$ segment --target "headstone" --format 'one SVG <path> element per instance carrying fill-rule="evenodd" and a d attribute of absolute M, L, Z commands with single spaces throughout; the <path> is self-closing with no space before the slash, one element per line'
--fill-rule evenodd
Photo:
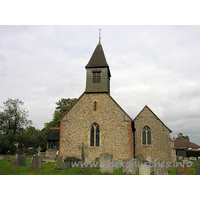
<path fill-rule="evenodd" d="M 136 161 L 137 165 L 140 165 L 141 163 L 144 159 L 142 154 L 137 154 L 136 157 Z"/>
<path fill-rule="evenodd" d="M 18 168 L 18 161 L 13 161 L 11 165 L 11 168 Z"/>
<path fill-rule="evenodd" d="M 83 141 L 82 144 L 79 148 L 78 146 L 78 149 L 81 149 L 81 158 L 83 164 L 85 161 L 85 149 L 89 148 L 86 146 L 85 147 Z"/>
<path fill-rule="evenodd" d="M 0 156 L 0 160 L 3 160 L 3 156 Z"/>
<path fill-rule="evenodd" d="M 147 161 L 151 162 L 151 156 L 149 155 L 147 155 L 146 158 Z"/>
<path fill-rule="evenodd" d="M 40 155 L 41 147 L 40 146 L 37 148 L 38 154 L 39 157 Z"/>
<path fill-rule="evenodd" d="M 155 167 L 154 168 L 154 175 L 168 175 L 168 171 L 166 167 L 165 165 L 165 167 L 157 166 Z"/>
<path fill-rule="evenodd" d="M 195 165 L 196 171 L 196 175 L 200 175 L 200 164 L 196 164 L 198 165 Z"/>
<path fill-rule="evenodd" d="M 125 174 L 136 174 L 137 168 L 136 159 L 132 158 L 126 158 L 128 159 L 124 160 L 123 169 L 122 173 Z"/>
<path fill-rule="evenodd" d="M 180 163 L 176 168 L 176 174 L 179 175 L 190 175 L 190 169 L 185 162 L 184 164 L 182 163 Z"/>
<path fill-rule="evenodd" d="M 55 169 L 62 170 L 66 170 L 72 168 L 72 164 L 71 166 L 70 162 L 66 162 L 68 163 L 65 163 L 55 168 Z"/>
<path fill-rule="evenodd" d="M 59 157 L 58 155 L 57 159 L 57 163 L 62 163 L 63 161 L 63 157 Z"/>
<path fill-rule="evenodd" d="M 42 158 L 42 162 L 45 163 L 49 163 L 50 161 L 49 157 L 44 157 L 46 158 Z"/>
<path fill-rule="evenodd" d="M 183 157 L 181 156 L 177 156 L 177 160 L 179 161 L 183 160 Z"/>
<path fill-rule="evenodd" d="M 18 156 L 18 152 L 17 154 L 16 152 L 15 158 L 16 160 Z"/>
<path fill-rule="evenodd" d="M 101 162 L 100 167 L 100 172 L 104 174 L 104 173 L 108 173 L 112 174 L 113 172 L 113 167 L 111 165 L 113 159 L 113 155 L 112 155 L 108 153 L 103 153 L 105 154 L 101 154 L 100 157 L 100 164 Z"/>
<path fill-rule="evenodd" d="M 7 155 L 5 155 L 4 160 L 5 162 L 9 162 L 9 156 Z"/>
<path fill-rule="evenodd" d="M 99 162 L 97 163 L 100 164 L 100 157 L 98 157 L 95 159 L 95 163 Z"/>
<path fill-rule="evenodd" d="M 42 159 L 40 156 L 34 156 L 32 157 L 31 158 L 29 168 L 32 169 L 41 169 Z"/>
<path fill-rule="evenodd" d="M 197 161 L 196 157 L 190 157 L 189 160 L 192 161 Z"/>
<path fill-rule="evenodd" d="M 26 156 L 22 155 L 18 156 L 17 159 L 18 163 L 19 161 L 18 166 L 25 166 L 26 164 Z"/>
<path fill-rule="evenodd" d="M 150 175 L 150 166 L 148 162 L 142 161 L 140 166 L 139 167 L 139 175 Z"/>
<path fill-rule="evenodd" d="M 88 166 L 88 164 L 91 165 L 91 159 L 89 157 L 85 157 L 85 162 Z"/>
<path fill-rule="evenodd" d="M 119 168 L 120 162 L 115 160 L 113 162 L 113 170 L 119 170 Z"/>

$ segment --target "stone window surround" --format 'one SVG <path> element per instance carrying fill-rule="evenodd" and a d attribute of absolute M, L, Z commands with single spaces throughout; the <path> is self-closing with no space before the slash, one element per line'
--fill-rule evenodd
<path fill-rule="evenodd" d="M 152 146 L 153 140 L 153 132 L 149 125 L 145 124 L 142 129 L 141 132 L 141 146 L 144 147 L 152 147 L 153 145 Z M 151 144 L 150 145 L 148 144 L 144 145 L 143 142 L 143 135 L 142 137 L 143 131 L 146 126 L 150 128 L 151 136 Z M 147 140 L 146 139 L 146 141 L 147 141 Z"/>
<path fill-rule="evenodd" d="M 95 122 L 94 122 L 90 125 L 89 130 L 89 148 L 100 148 L 101 144 L 101 130 L 99 124 Z M 94 124 L 97 124 L 99 129 L 99 146 L 96 146 L 96 129 L 94 132 L 94 146 L 91 146 L 91 129 Z"/>

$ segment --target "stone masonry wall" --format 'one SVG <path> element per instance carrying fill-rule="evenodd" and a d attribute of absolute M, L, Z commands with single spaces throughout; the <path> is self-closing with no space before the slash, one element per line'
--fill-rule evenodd
<path fill-rule="evenodd" d="M 77 149 L 83 141 L 88 148 L 85 151 L 86 156 L 91 158 L 91 161 L 95 161 L 95 158 L 100 156 L 100 154 L 107 153 L 113 154 L 113 160 L 121 160 L 133 157 L 133 135 L 131 127 L 131 120 L 115 102 L 105 93 L 97 93 L 87 94 L 85 93 L 74 106 L 66 115 L 62 120 L 61 124 L 60 141 L 60 150 L 59 155 L 64 157 L 71 156 L 81 158 L 81 150 Z M 98 124 L 100 129 L 100 147 L 90 147 L 90 135 L 91 125 L 95 122 Z M 97 111 L 94 111 L 94 101 L 98 102 L 97 103 Z"/>
<path fill-rule="evenodd" d="M 134 121 L 135 123 L 135 127 L 136 131 L 135 134 L 135 145 L 136 143 L 135 150 L 136 154 L 134 155 L 141 154 L 143 155 L 145 160 L 147 155 L 152 157 L 151 158 L 151 162 L 152 161 L 156 159 L 161 162 L 162 161 L 172 161 L 172 142 L 169 129 L 164 126 L 158 118 L 156 118 L 154 114 L 146 107 Z M 152 140 L 151 145 L 143 145 L 142 142 L 142 135 L 143 129 L 145 125 L 149 126 L 151 130 L 151 136 Z"/>

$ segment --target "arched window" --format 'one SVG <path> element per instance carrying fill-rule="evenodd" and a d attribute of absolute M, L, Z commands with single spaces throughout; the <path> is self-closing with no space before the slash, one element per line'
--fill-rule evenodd
<path fill-rule="evenodd" d="M 95 146 L 99 147 L 100 145 L 100 132 L 99 125 L 97 123 L 93 123 L 91 127 L 90 134 L 90 146 Z"/>
<path fill-rule="evenodd" d="M 151 131 L 149 127 L 147 126 L 145 126 L 142 133 L 142 144 L 145 145 L 151 145 Z"/>

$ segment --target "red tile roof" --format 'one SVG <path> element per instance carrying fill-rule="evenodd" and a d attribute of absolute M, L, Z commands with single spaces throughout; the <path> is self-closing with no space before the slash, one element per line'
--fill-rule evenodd
<path fill-rule="evenodd" d="M 184 139 L 175 139 L 174 142 L 174 147 L 177 148 L 200 148 L 200 146 L 194 143 L 188 141 Z"/>

